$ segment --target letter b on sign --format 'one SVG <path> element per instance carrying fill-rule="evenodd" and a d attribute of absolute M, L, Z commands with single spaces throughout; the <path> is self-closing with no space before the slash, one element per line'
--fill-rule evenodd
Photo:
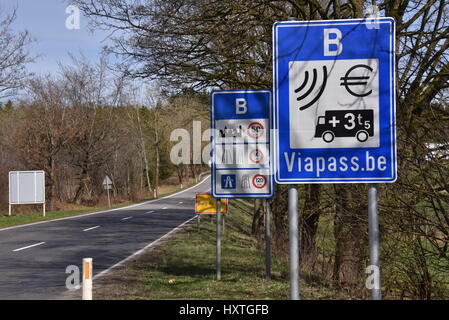
<path fill-rule="evenodd" d="M 236 101 L 236 114 L 246 114 L 248 110 L 247 104 L 247 100 L 243 98 L 237 98 Z"/>
<path fill-rule="evenodd" d="M 332 29 L 324 29 L 324 56 L 336 56 L 340 54 L 343 50 L 343 45 L 341 42 L 342 38 L 342 34 L 340 30 L 335 28 L 330 28 Z"/>

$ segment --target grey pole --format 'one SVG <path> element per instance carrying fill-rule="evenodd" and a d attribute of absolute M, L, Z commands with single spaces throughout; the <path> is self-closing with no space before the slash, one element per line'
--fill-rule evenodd
<path fill-rule="evenodd" d="M 298 191 L 296 185 L 289 185 L 288 198 L 289 227 L 289 240 L 290 262 L 289 260 L 290 268 L 290 284 L 291 300 L 300 300 L 299 293 L 299 240 L 298 217 Z"/>
<path fill-rule="evenodd" d="M 107 190 L 108 202 L 108 206 L 111 207 L 110 197 L 109 190 L 109 186 L 107 186 Z"/>
<path fill-rule="evenodd" d="M 369 184 L 368 191 L 368 216 L 369 238 L 370 265 L 375 267 L 374 274 L 374 281 L 372 291 L 372 300 L 382 300 L 380 285 L 380 257 L 379 224 L 378 207 L 377 192 L 377 188 L 376 184 Z"/>
<path fill-rule="evenodd" d="M 224 235 L 225 231 L 225 214 L 223 214 L 221 215 L 222 231 L 222 235 Z"/>
<path fill-rule="evenodd" d="M 217 204 L 216 225 L 216 280 L 221 280 L 221 230 L 222 232 L 221 223 L 221 203 L 220 199 L 217 199 Z"/>
<path fill-rule="evenodd" d="M 265 200 L 265 239 L 266 259 L 265 258 L 266 266 L 266 276 L 267 280 L 271 280 L 271 232 L 270 228 L 271 220 L 270 214 L 271 216 L 271 210 L 270 205 L 268 200 Z"/>

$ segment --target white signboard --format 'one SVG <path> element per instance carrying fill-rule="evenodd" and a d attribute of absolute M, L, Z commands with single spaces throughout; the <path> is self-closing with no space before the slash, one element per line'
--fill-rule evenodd
<path fill-rule="evenodd" d="M 109 190 L 112 189 L 112 182 L 111 180 L 107 175 L 104 179 L 102 184 L 105 190 Z"/>
<path fill-rule="evenodd" d="M 45 203 L 45 171 L 10 171 L 9 174 L 9 204 L 41 204 Z"/>

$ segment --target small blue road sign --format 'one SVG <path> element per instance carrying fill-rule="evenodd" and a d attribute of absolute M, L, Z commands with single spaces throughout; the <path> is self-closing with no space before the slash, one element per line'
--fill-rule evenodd
<path fill-rule="evenodd" d="M 395 27 L 393 18 L 379 18 L 375 19 L 362 19 L 296 22 L 292 21 L 276 23 L 273 28 L 274 72 L 274 144 L 275 182 L 287 184 L 308 183 L 369 183 L 394 182 L 397 176 L 396 155 L 395 106 Z"/>
<path fill-rule="evenodd" d="M 271 90 L 229 90 L 227 91 L 213 91 L 211 99 L 211 126 L 213 130 L 212 137 L 212 195 L 216 198 L 269 198 L 273 196 L 273 173 L 270 156 L 271 106 L 272 97 Z"/>
<path fill-rule="evenodd" d="M 222 175 L 221 176 L 221 188 L 224 189 L 236 189 L 236 175 L 232 174 L 233 175 L 224 174 Z"/>

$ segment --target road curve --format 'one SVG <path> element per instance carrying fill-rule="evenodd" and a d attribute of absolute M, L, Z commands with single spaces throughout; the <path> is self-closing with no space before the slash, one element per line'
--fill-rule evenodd
<path fill-rule="evenodd" d="M 0 229 L 0 300 L 47 299 L 60 299 L 67 290 L 65 285 L 67 277 L 66 268 L 71 265 L 75 265 L 81 269 L 82 258 L 93 258 L 94 270 L 94 275 L 103 274 L 109 269 L 170 232 L 176 228 L 194 217 L 194 197 L 196 193 L 210 192 L 210 178 L 207 178 L 195 186 L 167 197 L 149 201 L 127 207 L 86 215 L 9 228 Z"/>

